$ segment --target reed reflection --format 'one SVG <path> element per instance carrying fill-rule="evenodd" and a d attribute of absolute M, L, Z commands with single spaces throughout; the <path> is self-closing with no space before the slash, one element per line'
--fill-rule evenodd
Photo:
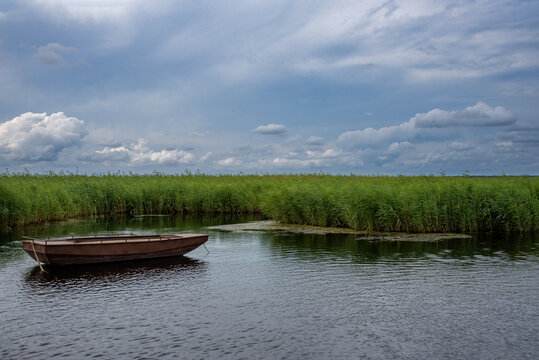
<path fill-rule="evenodd" d="M 428 241 L 388 241 L 372 240 L 354 235 L 345 235 L 329 234 L 325 235 L 311 234 L 296 234 L 278 233 L 261 235 L 260 240 L 275 252 L 275 255 L 299 258 L 316 262 L 325 261 L 331 258 L 346 258 L 353 262 L 374 262 L 382 260 L 412 261 L 429 257 L 444 259 L 465 260 L 480 256 L 512 261 L 539 257 L 534 234 L 514 234 L 510 235 L 497 233 L 481 234 L 474 234 L 471 239 L 448 239 L 434 242 Z"/>

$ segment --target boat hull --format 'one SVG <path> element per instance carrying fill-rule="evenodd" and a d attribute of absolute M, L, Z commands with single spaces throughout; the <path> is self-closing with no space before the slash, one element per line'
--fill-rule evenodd
<path fill-rule="evenodd" d="M 141 236 L 106 238 L 65 239 L 61 240 L 23 240 L 23 249 L 36 261 L 55 266 L 60 265 L 87 264 L 157 258 L 183 255 L 195 249 L 207 241 L 209 235 L 201 234 L 186 234 L 182 235 L 150 236 Z"/>

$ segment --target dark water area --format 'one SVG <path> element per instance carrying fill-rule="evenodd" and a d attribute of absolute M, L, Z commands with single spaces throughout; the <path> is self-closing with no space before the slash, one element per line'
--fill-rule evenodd
<path fill-rule="evenodd" d="M 123 232 L 150 233 L 203 232 L 210 234 L 206 249 L 200 248 L 183 257 L 133 262 L 50 268 L 44 274 L 23 250 L 20 241 L 21 233 L 0 235 L 0 359 L 91 358 L 153 359 L 158 358 L 201 359 L 341 359 L 364 358 L 391 359 L 539 359 L 539 254 L 535 235 L 481 234 L 467 240 L 445 240 L 441 242 L 376 242 L 358 239 L 357 235 L 307 235 L 273 232 L 229 233 L 203 229 L 208 226 L 252 220 L 213 217 L 205 218 L 153 217 L 71 221 L 25 228 L 24 235 L 54 235 Z"/>

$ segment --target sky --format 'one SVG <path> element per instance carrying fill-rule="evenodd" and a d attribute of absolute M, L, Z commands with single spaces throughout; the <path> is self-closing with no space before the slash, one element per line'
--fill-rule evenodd
<path fill-rule="evenodd" d="M 501 175 L 539 174 L 539 0 L 489 0 L 289 1 L 281 0 L 217 1 L 69 0 L 0 0 L 0 169 L 16 172 L 62 171 L 84 173 L 122 172 L 207 173 L 320 173 L 372 175 Z"/>

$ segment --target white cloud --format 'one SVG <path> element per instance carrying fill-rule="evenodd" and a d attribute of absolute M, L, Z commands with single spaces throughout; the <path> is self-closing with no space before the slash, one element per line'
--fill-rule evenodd
<path fill-rule="evenodd" d="M 396 126 L 381 127 L 377 129 L 373 128 L 367 128 L 362 130 L 348 131 L 341 134 L 338 138 L 338 142 L 346 146 L 351 146 L 364 148 L 365 147 L 385 147 L 389 143 L 397 141 L 402 141 L 413 138 L 417 130 L 415 129 L 413 122 L 409 121 Z"/>
<path fill-rule="evenodd" d="M 101 150 L 96 150 L 97 157 L 94 158 L 98 161 L 130 161 L 130 150 L 123 146 L 119 147 L 106 147 Z"/>
<path fill-rule="evenodd" d="M 306 151 L 306 153 L 307 157 L 312 158 L 324 159 L 329 158 L 334 158 L 340 155 L 341 153 L 339 150 L 331 148 L 330 148 L 323 151 Z"/>
<path fill-rule="evenodd" d="M 177 164 L 192 164 L 195 159 L 194 154 L 190 152 L 175 149 L 171 150 L 163 150 L 156 152 L 150 152 L 149 156 L 143 156 L 139 159 L 134 159 L 139 161 L 148 162 L 148 160 L 153 163 L 172 165 Z"/>
<path fill-rule="evenodd" d="M 77 50 L 72 47 L 67 47 L 62 45 L 58 43 L 50 43 L 39 47 L 34 55 L 34 56 L 41 64 L 50 65 L 54 65 L 61 64 L 64 60 L 61 54 L 72 52 Z"/>
<path fill-rule="evenodd" d="M 321 159 L 303 159 L 305 160 L 294 158 L 284 158 L 278 157 L 272 160 L 272 164 L 277 167 L 281 168 L 305 168 L 315 166 L 321 166 Z"/>
<path fill-rule="evenodd" d="M 148 142 L 147 139 L 141 138 L 137 142 L 129 146 L 105 147 L 101 150 L 97 150 L 92 154 L 84 156 L 80 159 L 85 160 L 99 162 L 103 161 L 114 162 L 122 161 L 127 162 L 131 165 L 139 165 L 150 164 L 167 165 L 192 164 L 195 159 L 194 153 L 177 149 L 164 149 L 157 151 L 152 150 L 147 146 Z"/>
<path fill-rule="evenodd" d="M 201 162 L 205 162 L 207 160 L 212 156 L 212 152 L 207 152 L 206 154 L 201 157 L 200 157 L 199 161 Z"/>
<path fill-rule="evenodd" d="M 482 102 L 478 102 L 476 105 L 468 107 L 463 110 L 448 111 L 437 109 L 432 110 L 426 113 L 418 113 L 410 120 L 414 123 L 416 128 L 430 128 L 464 126 L 468 127 L 477 126 L 500 126 L 512 124 L 516 121 L 515 115 L 501 106 L 497 106 L 493 108 Z"/>
<path fill-rule="evenodd" d="M 242 163 L 242 161 L 234 157 L 227 157 L 227 158 L 216 161 L 216 164 L 220 166 L 228 167 L 235 166 L 240 166 Z"/>
<path fill-rule="evenodd" d="M 391 143 L 391 144 L 388 149 L 387 152 L 391 154 L 399 154 L 410 150 L 414 148 L 413 144 L 407 141 L 403 141 L 405 142 L 397 142 Z"/>
<path fill-rule="evenodd" d="M 377 129 L 373 128 L 344 132 L 338 138 L 338 142 L 343 145 L 363 148 L 368 147 L 384 147 L 393 142 L 398 142 L 410 140 L 421 134 L 428 135 L 430 138 L 435 137 L 439 137 L 443 138 L 449 136 L 446 130 L 442 130 L 438 128 L 473 127 L 492 127 L 510 125 L 516 121 L 516 117 L 511 112 L 500 106 L 493 107 L 479 101 L 476 105 L 467 107 L 463 110 L 458 110 L 448 111 L 437 109 L 432 110 L 426 113 L 418 113 L 408 121 L 404 122 L 399 125 L 383 127 Z"/>
<path fill-rule="evenodd" d="M 280 124 L 270 124 L 266 125 L 263 125 L 259 126 L 253 130 L 252 131 L 253 133 L 257 133 L 267 135 L 282 135 L 286 134 L 287 130 L 287 129 L 284 125 Z"/>
<path fill-rule="evenodd" d="M 49 161 L 57 159 L 59 153 L 66 148 L 75 145 L 80 145 L 82 138 L 88 134 L 83 121 L 73 117 L 68 117 L 62 112 L 55 113 L 48 115 L 45 113 L 33 113 L 29 112 L 20 115 L 7 122 L 0 124 L 0 156 L 8 159 L 28 161 L 49 160 Z"/>
<path fill-rule="evenodd" d="M 217 146 L 210 135 L 204 143 L 197 143 L 198 155 L 192 150 L 175 148 L 178 139 L 174 142 L 149 134 L 153 144 L 169 144 L 156 149 L 144 137 L 133 143 L 122 142 L 118 134 L 96 131 L 87 136 L 82 121 L 57 113 L 52 115 L 27 113 L 0 125 L 0 158 L 12 161 L 42 161 L 59 159 L 69 166 L 89 165 L 103 168 L 130 169 L 177 169 L 178 165 L 209 171 L 282 171 L 305 172 L 336 169 L 366 173 L 437 173 L 442 170 L 459 174 L 465 170 L 490 171 L 489 164 L 496 167 L 494 171 L 506 170 L 509 163 L 514 168 L 520 166 L 525 169 L 531 165 L 529 149 L 539 145 L 538 127 L 533 124 L 516 123 L 508 126 L 504 125 L 485 127 L 479 132 L 450 130 L 446 127 L 416 127 L 417 115 L 399 125 L 345 132 L 336 140 L 312 137 L 306 142 L 304 137 L 291 135 L 284 142 L 264 144 L 257 139 L 235 148 L 222 139 Z M 467 114 L 467 125 L 484 125 L 486 115 L 503 125 L 502 115 L 509 111 L 480 103 L 462 110 L 444 111 L 446 118 L 452 114 Z M 72 145 L 79 145 L 80 149 L 72 148 L 73 151 L 61 151 Z M 463 129 L 458 121 L 453 129 Z M 478 114 L 476 118 L 469 114 Z"/>
<path fill-rule="evenodd" d="M 264 158 L 259 159 L 258 162 L 263 168 L 284 169 L 290 169 L 296 171 L 304 171 L 304 169 L 321 168 L 330 168 L 333 166 L 338 166 L 347 163 L 350 167 L 351 163 L 349 153 L 343 153 L 340 149 L 332 148 L 317 151 L 296 149 L 285 149 L 281 148 L 282 152 L 276 156 L 275 152 L 271 154 L 267 154 Z"/>

